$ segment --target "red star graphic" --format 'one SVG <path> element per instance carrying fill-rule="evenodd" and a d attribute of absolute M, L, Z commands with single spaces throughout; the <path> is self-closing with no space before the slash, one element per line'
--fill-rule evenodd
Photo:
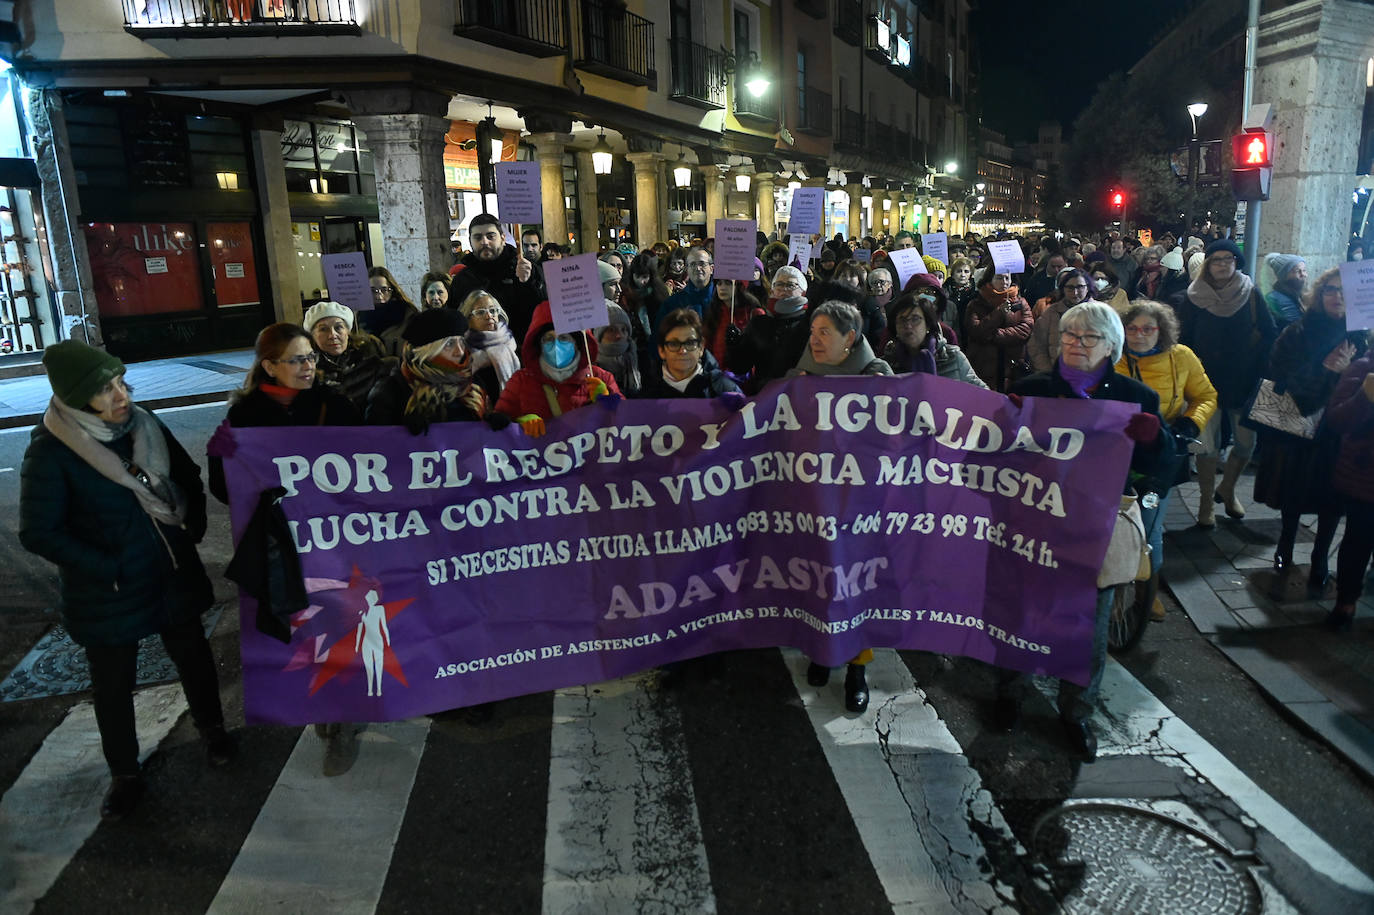
<path fill-rule="evenodd" d="M 324 633 L 329 646 L 310 683 L 309 695 L 313 695 L 336 676 L 346 682 L 362 666 L 354 636 L 361 611 L 366 605 L 365 592 L 375 589 L 380 593 L 380 583 L 373 579 L 367 579 L 355 565 L 347 589 L 339 589 L 335 599 L 330 601 L 335 611 L 334 618 L 321 621 L 325 627 Z M 384 670 L 408 688 L 408 681 L 388 639 L 384 649 Z M 388 628 L 392 619 L 414 601 L 414 597 L 383 602 Z M 296 628 L 316 629 L 307 625 L 316 618 L 312 617 L 309 621 L 296 620 Z M 322 610 L 315 617 L 323 616 L 328 610 Z"/>

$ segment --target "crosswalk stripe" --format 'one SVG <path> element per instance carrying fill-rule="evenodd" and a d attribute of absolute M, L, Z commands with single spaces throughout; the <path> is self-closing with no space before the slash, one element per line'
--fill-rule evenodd
<path fill-rule="evenodd" d="M 866 670 L 871 700 L 867 711 L 858 717 L 844 711 L 842 689 L 836 682 L 818 689 L 806 683 L 807 658 L 796 650 L 783 651 L 796 687 L 875 870 L 895 913 L 908 915 L 969 910 L 993 913 L 1015 913 L 1013 888 L 990 881 L 980 864 L 986 864 L 986 850 L 970 823 L 979 821 L 985 830 L 1003 836 L 1010 847 L 1016 847 L 1015 838 L 952 734 L 928 703 L 896 651 L 881 648 Z"/>
<path fill-rule="evenodd" d="M 1374 881 L 1282 806 L 1180 718 L 1114 659 L 1108 659 L 1101 688 L 1101 713 L 1093 720 L 1107 727 L 1099 727 L 1099 754 L 1137 755 L 1143 751 L 1165 761 L 1175 755 L 1225 795 L 1273 837 L 1288 847 L 1298 858 L 1339 884 L 1361 894 L 1374 895 Z"/>
<path fill-rule="evenodd" d="M 359 735 L 359 756 L 350 770 L 337 777 L 321 775 L 324 743 L 310 728 L 305 728 L 208 911 L 225 915 L 265 911 L 325 911 L 338 915 L 373 913 L 380 898 L 429 731 L 429 718 L 370 725 Z"/>
<path fill-rule="evenodd" d="M 102 752 L 92 703 L 86 700 L 76 705 L 51 733 L 0 801 L 0 912 L 27 912 L 49 890 L 67 864 L 100 824 L 99 806 L 111 779 Z M 180 685 L 171 683 L 137 691 L 134 696 L 135 722 L 142 755 L 146 758 L 168 734 L 187 707 Z"/>
<path fill-rule="evenodd" d="M 652 672 L 610 682 L 559 690 L 554 694 L 542 911 L 548 915 L 571 913 L 669 911 L 712 913 L 717 910 L 677 705 L 653 688 Z"/>

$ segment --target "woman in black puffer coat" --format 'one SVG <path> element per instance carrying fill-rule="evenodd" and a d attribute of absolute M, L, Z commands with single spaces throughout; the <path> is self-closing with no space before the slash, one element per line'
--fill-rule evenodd
<path fill-rule="evenodd" d="M 322 382 L 347 397 L 359 411 L 364 411 L 373 388 L 395 368 L 397 357 L 387 355 L 385 347 L 379 339 L 355 326 L 355 316 L 351 309 L 337 302 L 323 301 L 312 306 L 305 314 L 303 326 L 310 334 L 320 355 L 317 370 Z"/>
<path fill-rule="evenodd" d="M 35 429 L 22 465 L 19 537 L 25 548 L 59 566 L 60 610 L 67 632 L 84 648 L 89 663 L 96 720 L 113 783 L 102 804 L 101 817 L 117 821 L 132 811 L 142 793 L 133 702 L 139 639 L 158 633 L 178 671 L 194 722 L 202 734 L 212 766 L 229 763 L 235 744 L 225 731 L 216 668 L 199 616 L 213 603 L 213 589 L 195 548 L 206 530 L 205 498 L 198 466 L 155 416 L 132 402 L 120 360 L 77 340 L 48 346 L 43 359 L 54 393 L 42 423 Z"/>
<path fill-rule="evenodd" d="M 1321 425 L 1314 439 L 1304 439 L 1263 427 L 1258 430 L 1264 456 L 1255 477 L 1255 499 L 1282 512 L 1282 524 L 1274 561 L 1275 578 L 1271 596 L 1282 597 L 1293 565 L 1293 550 L 1302 513 L 1317 513 L 1318 522 L 1307 586 L 1309 599 L 1322 599 L 1329 581 L 1328 558 L 1342 511 L 1341 501 L 1330 487 L 1339 447 L 1339 434 Z M 1334 268 L 1321 274 L 1303 299 L 1303 318 L 1285 327 L 1272 348 L 1267 376 L 1274 381 L 1276 390 L 1288 393 L 1305 416 L 1311 416 L 1326 406 L 1343 372 L 1366 351 L 1366 333 L 1346 331 L 1345 307 L 1339 270 Z"/>

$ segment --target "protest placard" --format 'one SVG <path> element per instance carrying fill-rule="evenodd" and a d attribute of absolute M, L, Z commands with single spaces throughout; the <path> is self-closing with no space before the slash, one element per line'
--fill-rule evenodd
<path fill-rule="evenodd" d="M 822 187 L 799 187 L 793 189 L 791 199 L 787 226 L 788 232 L 794 236 L 798 234 L 808 235 L 821 233 L 826 189 Z"/>
<path fill-rule="evenodd" d="M 949 264 L 948 245 L 948 237 L 946 232 L 937 232 L 922 235 L 922 248 L 924 256 L 929 256 L 946 264 Z"/>
<path fill-rule="evenodd" d="M 717 219 L 714 228 L 714 277 L 747 282 L 752 281 L 755 269 L 757 221 L 753 220 Z"/>
<path fill-rule="evenodd" d="M 906 248 L 904 249 L 896 249 L 888 253 L 888 257 L 897 273 L 898 279 L 896 293 L 904 288 L 907 282 L 913 275 L 927 272 L 920 252 L 915 248 Z"/>
<path fill-rule="evenodd" d="M 335 254 L 325 254 L 320 258 L 323 275 L 330 299 L 358 311 L 372 309 L 374 305 L 371 294 L 365 254 L 361 252 L 346 252 Z"/>
<path fill-rule="evenodd" d="M 604 326 L 609 323 L 608 309 L 599 276 L 596 254 L 588 253 L 546 262 L 544 266 L 547 290 L 556 332 L 575 333 L 581 330 Z"/>
<path fill-rule="evenodd" d="M 542 195 L 539 163 L 530 161 L 498 162 L 495 167 L 499 213 L 502 221 L 517 224 L 542 224 Z"/>
<path fill-rule="evenodd" d="M 1002 241 L 991 241 L 986 244 L 992 259 L 995 272 L 999 274 L 1018 274 L 1024 272 L 1025 268 L 1024 255 L 1019 243 L 1013 239 Z"/>
<path fill-rule="evenodd" d="M 808 269 L 813 249 L 808 235 L 792 234 L 789 239 L 789 249 L 787 263 L 792 266 L 797 267 L 804 272 Z"/>
<path fill-rule="evenodd" d="M 1342 263 L 1340 267 L 1341 282 L 1346 310 L 1346 330 L 1362 330 L 1374 328 L 1374 260 L 1361 260 Z"/>

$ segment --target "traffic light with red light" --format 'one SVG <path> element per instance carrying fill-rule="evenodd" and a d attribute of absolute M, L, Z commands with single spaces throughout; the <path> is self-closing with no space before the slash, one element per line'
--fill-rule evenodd
<path fill-rule="evenodd" d="M 1262 129 L 1251 128 L 1233 137 L 1233 150 L 1234 166 L 1232 172 L 1232 190 L 1238 200 L 1268 200 L 1272 171 L 1272 134 Z"/>

